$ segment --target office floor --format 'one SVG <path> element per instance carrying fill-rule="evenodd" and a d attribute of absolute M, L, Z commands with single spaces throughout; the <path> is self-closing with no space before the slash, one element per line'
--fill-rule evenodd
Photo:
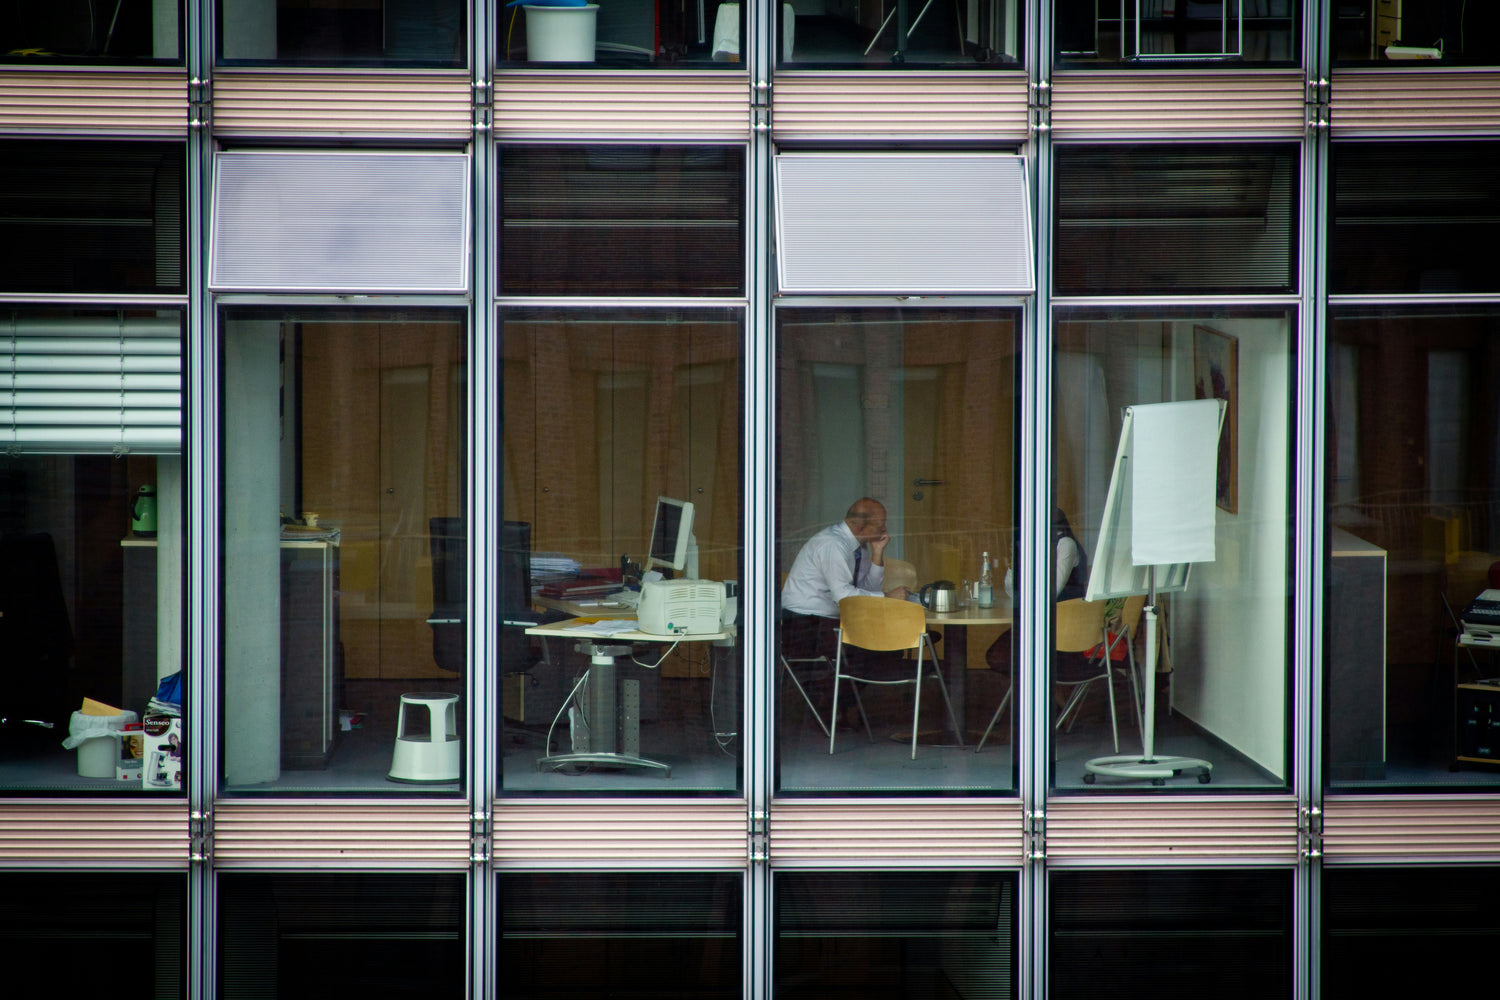
<path fill-rule="evenodd" d="M 794 691 L 782 690 L 780 741 L 777 748 L 777 791 L 792 794 L 896 794 L 944 790 L 1007 794 L 1015 785 L 1008 711 L 980 754 L 972 747 L 1003 694 L 1003 676 L 973 670 L 968 683 L 968 747 L 958 748 L 942 724 L 939 699 L 924 697 L 923 743 L 912 761 L 906 739 L 909 704 L 899 692 L 882 705 L 879 692 L 869 704 L 877 738 L 867 742 L 862 729 L 842 728 L 833 755 L 827 753 L 827 739 Z M 739 787 L 741 743 L 728 689 L 712 690 L 704 680 L 664 680 L 653 695 L 657 702 L 641 731 L 642 753 L 673 766 L 670 778 L 637 768 L 538 771 L 546 726 L 508 726 L 501 738 L 502 787 L 511 793 L 734 793 Z M 367 711 L 363 729 L 341 733 L 327 768 L 284 771 L 278 781 L 230 789 L 239 794 L 454 794 L 462 789 L 460 782 L 420 785 L 389 781 L 398 694 L 413 682 L 351 682 L 345 687 L 348 706 Z M 1451 726 L 1436 700 L 1424 713 L 1392 713 L 1384 778 L 1338 783 L 1336 790 L 1384 791 L 1469 786 L 1500 788 L 1500 766 L 1472 765 L 1459 772 L 1450 771 Z M 123 791 L 120 781 L 77 776 L 75 752 L 62 749 L 60 736 L 0 750 L 0 789 L 22 792 L 103 793 Z M 1165 697 L 1159 703 L 1157 746 L 1159 753 L 1203 757 L 1214 763 L 1212 788 L 1269 788 L 1281 784 L 1248 759 L 1164 708 Z M 1097 691 L 1071 733 L 1060 733 L 1053 744 L 1053 787 L 1071 791 L 1149 788 L 1149 783 L 1104 779 L 1089 787 L 1082 782 L 1085 760 L 1112 753 L 1107 716 Z M 1138 750 L 1140 737 L 1123 690 L 1119 689 L 1121 753 Z M 1166 783 L 1188 790 L 1201 788 L 1191 773 Z M 566 722 L 554 735 L 554 752 L 566 749 Z"/>
<path fill-rule="evenodd" d="M 641 756 L 670 766 L 670 776 L 656 769 L 631 766 L 567 765 L 558 769 L 538 767 L 538 761 L 543 755 L 550 721 L 525 726 L 510 722 L 502 735 L 502 788 L 509 792 L 591 793 L 596 792 L 640 792 L 664 794 L 733 793 L 738 790 L 740 743 L 735 702 L 739 695 L 737 683 L 715 684 L 708 678 L 662 678 L 649 671 L 641 672 L 643 707 L 639 744 Z M 571 747 L 568 721 L 565 715 L 551 732 L 552 754 L 566 754 Z"/>

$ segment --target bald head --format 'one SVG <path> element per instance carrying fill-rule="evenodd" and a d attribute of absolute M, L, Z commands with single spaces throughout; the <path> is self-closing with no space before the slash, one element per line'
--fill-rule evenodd
<path fill-rule="evenodd" d="M 864 544 L 886 535 L 886 511 L 882 503 L 872 498 L 864 497 L 854 502 L 846 513 L 845 522 L 858 541 Z"/>

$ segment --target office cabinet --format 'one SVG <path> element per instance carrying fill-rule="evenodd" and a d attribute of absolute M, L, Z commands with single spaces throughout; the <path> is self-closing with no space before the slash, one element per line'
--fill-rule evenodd
<path fill-rule="evenodd" d="M 1328 642 L 1328 778 L 1335 782 L 1383 779 L 1385 771 L 1386 687 L 1386 550 L 1336 527 L 1331 532 L 1330 588 L 1326 614 Z"/>
<path fill-rule="evenodd" d="M 324 767 L 332 752 L 337 732 L 338 697 L 341 684 L 337 606 L 339 534 L 335 529 L 308 536 L 281 539 L 281 690 L 281 764 L 288 769 Z M 133 538 L 123 541 L 125 584 L 122 666 L 123 706 L 141 713 L 158 686 L 157 569 L 157 541 Z"/>
<path fill-rule="evenodd" d="M 281 692 L 281 762 L 284 769 L 322 768 L 326 765 L 336 738 L 339 687 L 337 621 L 338 535 L 336 531 L 323 538 L 292 538 L 281 541 L 281 631 L 282 653 Z"/>

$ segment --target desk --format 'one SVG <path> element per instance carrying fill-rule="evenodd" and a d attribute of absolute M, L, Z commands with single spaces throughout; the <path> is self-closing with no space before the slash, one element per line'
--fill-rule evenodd
<path fill-rule="evenodd" d="M 547 597 L 534 593 L 531 602 L 538 607 L 571 615 L 575 618 L 586 618 L 613 619 L 634 618 L 636 614 L 635 609 L 627 606 L 611 607 L 598 602 L 610 601 L 609 594 L 601 598 L 593 598 L 579 602 Z"/>
<path fill-rule="evenodd" d="M 1500 677 L 1479 678 L 1471 682 L 1460 682 L 1460 652 L 1465 653 L 1473 660 L 1477 672 L 1481 672 L 1475 651 L 1500 654 L 1500 647 L 1487 642 L 1478 642 L 1461 633 L 1455 640 L 1454 661 L 1454 749 L 1450 770 L 1457 771 L 1467 764 L 1500 765 Z"/>
<path fill-rule="evenodd" d="M 926 612 L 927 626 L 944 625 L 944 657 L 947 666 L 945 678 L 951 702 L 962 727 L 967 734 L 966 704 L 967 634 L 969 626 L 1013 625 L 1013 608 L 1009 599 L 998 597 L 994 606 L 987 608 L 972 606 L 949 612 Z"/>
<path fill-rule="evenodd" d="M 577 650 L 591 658 L 587 674 L 587 697 L 580 706 L 587 726 L 582 749 L 575 738 L 571 753 L 553 754 L 550 726 L 543 754 L 537 761 L 538 770 L 554 769 L 574 764 L 643 767 L 659 771 L 662 777 L 670 777 L 670 765 L 641 756 L 639 744 L 640 726 L 639 681 L 619 681 L 617 658 L 631 654 L 631 644 L 715 641 L 728 639 L 732 633 L 725 631 L 677 636 L 651 634 L 632 629 L 605 636 L 582 631 L 582 626 L 595 620 L 632 621 L 634 616 L 628 612 L 615 615 L 592 615 L 526 629 L 528 635 L 575 639 Z M 564 707 L 576 700 L 581 681 L 564 700 Z M 561 611 L 565 601 L 543 602 Z"/>

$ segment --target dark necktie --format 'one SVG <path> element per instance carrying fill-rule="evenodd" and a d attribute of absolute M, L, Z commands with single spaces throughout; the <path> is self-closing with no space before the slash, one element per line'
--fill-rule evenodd
<path fill-rule="evenodd" d="M 862 549 L 857 547 L 854 554 L 854 567 L 852 583 L 857 589 L 859 585 L 862 556 Z"/>

